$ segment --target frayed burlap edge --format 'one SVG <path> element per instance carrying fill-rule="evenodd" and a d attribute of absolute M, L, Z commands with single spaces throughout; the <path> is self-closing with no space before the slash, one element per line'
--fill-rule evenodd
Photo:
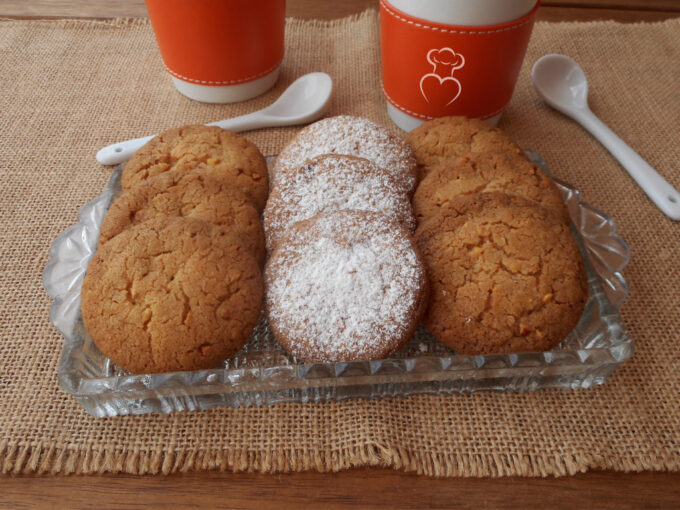
<path fill-rule="evenodd" d="M 91 26 L 110 27 L 114 28 L 134 26 L 143 26 L 151 24 L 149 18 L 145 17 L 90 18 L 56 18 L 20 19 L 0 17 L 0 22 L 8 24 L 46 24 L 59 27 L 71 28 L 72 27 Z M 316 28 L 328 28 L 358 21 L 367 16 L 376 16 L 379 10 L 375 8 L 368 8 L 363 11 L 340 18 L 329 20 L 304 19 L 300 18 L 288 17 L 287 20 L 290 23 L 301 23 Z"/>
<path fill-rule="evenodd" d="M 677 460 L 668 455 L 663 458 L 636 458 L 614 462 L 602 456 L 568 456 L 540 454 L 534 455 L 417 453 L 407 449 L 375 444 L 329 452 L 285 450 L 258 452 L 250 450 L 213 452 L 193 451 L 143 451 L 137 448 L 129 452 L 87 449 L 71 449 L 52 446 L 35 446 L 4 442 L 0 447 L 0 474 L 30 474 L 45 475 L 123 473 L 138 475 L 213 470 L 225 472 L 278 473 L 309 471 L 334 472 L 361 467 L 380 467 L 436 477 L 495 477 L 514 476 L 539 477 L 572 475 L 594 469 L 628 472 L 652 471 L 667 471 L 673 469 Z"/>
<path fill-rule="evenodd" d="M 84 27 L 88 27 L 92 26 L 118 28 L 133 26 L 142 26 L 149 25 L 151 21 L 147 18 L 133 17 L 105 18 L 100 19 L 92 18 L 55 18 L 33 19 L 19 19 L 0 17 L 0 22 L 7 25 L 33 25 L 38 24 L 49 25 L 62 28 Z"/>

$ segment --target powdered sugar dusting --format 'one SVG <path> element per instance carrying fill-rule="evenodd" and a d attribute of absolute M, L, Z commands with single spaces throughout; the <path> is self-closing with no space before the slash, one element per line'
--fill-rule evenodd
<path fill-rule="evenodd" d="M 280 244 L 267 265 L 265 273 L 266 289 L 266 303 L 270 324 L 288 351 L 302 359 L 322 362 L 379 359 L 399 348 L 415 325 L 418 305 L 422 297 L 425 276 L 424 269 L 406 233 L 382 214 L 356 211 L 336 211 L 322 214 L 309 221 L 306 226 Z"/>
<path fill-rule="evenodd" d="M 286 173 L 286 169 L 296 168 L 310 159 L 319 155 L 332 153 L 350 155 L 365 158 L 393 174 L 404 192 L 411 193 L 416 186 L 416 162 L 411 147 L 403 140 L 390 132 L 383 126 L 364 118 L 349 116 L 337 116 L 320 120 L 302 130 L 298 135 L 278 156 L 272 178 L 274 185 Z"/>
<path fill-rule="evenodd" d="M 333 155 L 326 155 L 315 158 L 301 167 L 288 178 L 279 182 L 271 193 L 264 212 L 264 224 L 268 251 L 272 250 L 289 229 L 297 222 L 310 218 L 321 212 L 345 209 L 381 212 L 401 225 L 411 233 L 415 227 L 415 219 L 407 195 L 396 188 L 393 177 L 386 171 L 367 160 L 347 156 Z"/>

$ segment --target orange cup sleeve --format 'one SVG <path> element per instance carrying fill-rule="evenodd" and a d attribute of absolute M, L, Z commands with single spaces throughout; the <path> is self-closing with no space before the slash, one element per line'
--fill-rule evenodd
<path fill-rule="evenodd" d="M 282 62 L 284 50 L 285 0 L 145 0 L 164 64 L 170 74 L 185 81 L 205 85 L 219 86 L 237 84 L 255 80 L 275 70 Z"/>
<path fill-rule="evenodd" d="M 380 4 L 382 80 L 385 97 L 395 107 L 409 115 L 424 120 L 450 115 L 460 115 L 485 119 L 500 114 L 510 100 L 525 55 L 539 2 L 531 12 L 521 18 L 508 23 L 490 26 L 472 27 L 437 24 L 407 15 L 381 0 Z"/>

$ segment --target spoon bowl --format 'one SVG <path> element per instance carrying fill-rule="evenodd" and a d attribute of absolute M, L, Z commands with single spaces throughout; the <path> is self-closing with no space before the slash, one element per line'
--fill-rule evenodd
<path fill-rule="evenodd" d="M 585 73 L 575 61 L 567 56 L 558 54 L 549 54 L 538 59 L 532 69 L 532 82 L 537 93 L 547 104 L 576 121 L 601 142 L 604 146 L 620 163 L 654 203 L 671 219 L 680 220 L 680 193 L 610 129 L 590 111 L 588 104 L 588 83 Z"/>
<path fill-rule="evenodd" d="M 324 112 L 329 104 L 333 85 L 332 80 L 328 74 L 320 72 L 313 72 L 299 78 L 285 90 L 277 100 L 264 110 L 272 117 L 277 117 L 291 125 L 307 122 L 318 118 L 320 112 Z"/>
<path fill-rule="evenodd" d="M 207 124 L 207 126 L 216 126 L 238 132 L 262 128 L 304 124 L 317 119 L 325 113 L 331 98 L 333 86 L 331 77 L 326 73 L 314 72 L 302 76 L 293 82 L 281 95 L 276 101 L 264 109 L 248 114 Z M 103 148 L 97 153 L 96 158 L 99 163 L 106 165 L 116 165 L 128 160 L 135 152 L 156 135 L 152 135 L 113 144 Z"/>
<path fill-rule="evenodd" d="M 588 108 L 587 98 L 588 94 L 588 83 L 584 72 L 576 62 L 567 56 L 556 54 L 551 54 L 541 57 L 534 65 L 532 71 L 532 79 L 534 87 L 541 98 L 547 103 L 560 111 L 564 109 L 575 108 L 581 109 Z"/>

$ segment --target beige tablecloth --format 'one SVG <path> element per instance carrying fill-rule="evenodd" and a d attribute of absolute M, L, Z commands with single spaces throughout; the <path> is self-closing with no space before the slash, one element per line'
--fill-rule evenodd
<path fill-rule="evenodd" d="M 279 85 L 263 97 L 237 105 L 210 105 L 193 102 L 176 93 L 162 66 L 151 27 L 146 20 L 88 21 L 0 21 L 0 253 L 0 472 L 113 472 L 150 473 L 203 469 L 264 471 L 337 470 L 355 466 L 382 465 L 422 473 L 451 476 L 560 475 L 598 468 L 626 471 L 680 469 L 680 225 L 665 218 L 646 198 L 610 155 L 578 126 L 541 104 L 529 86 L 529 68 L 540 55 L 554 51 L 569 54 L 581 63 L 590 79 L 592 108 L 671 182 L 680 187 L 680 19 L 655 24 L 577 23 L 537 23 L 517 89 L 500 125 L 522 144 L 545 156 L 554 174 L 581 188 L 587 201 L 614 216 L 634 258 L 625 272 L 632 290 L 622 312 L 637 352 L 602 387 L 577 391 L 554 390 L 520 394 L 478 393 L 471 396 L 425 396 L 238 409 L 222 408 L 204 412 L 94 419 L 57 386 L 56 369 L 63 338 L 50 324 L 48 313 L 51 302 L 41 287 L 41 275 L 53 237 L 75 222 L 79 207 L 100 193 L 112 170 L 94 162 L 95 150 L 112 142 L 153 133 L 175 125 L 206 122 L 246 112 L 267 104 L 298 76 L 314 69 L 331 73 L 337 86 L 329 114 L 358 114 L 389 124 L 380 90 L 378 14 L 371 10 L 359 16 L 329 23 L 288 20 L 287 52 Z M 247 136 L 267 154 L 277 153 L 295 128 L 251 132 Z"/>

